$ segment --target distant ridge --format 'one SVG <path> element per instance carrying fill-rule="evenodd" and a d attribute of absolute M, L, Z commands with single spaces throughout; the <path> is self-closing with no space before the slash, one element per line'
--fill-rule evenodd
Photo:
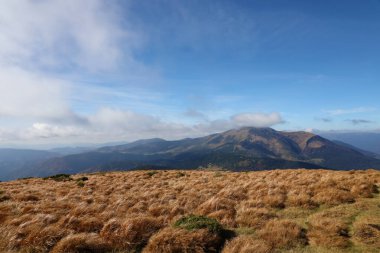
<path fill-rule="evenodd" d="M 23 177 L 29 175 L 34 174 L 33 167 L 36 167 L 44 161 L 51 158 L 60 156 L 58 153 L 54 152 L 40 150 L 22 149 L 0 148 L 0 180 L 4 180 L 13 179 L 19 177 Z"/>
<path fill-rule="evenodd" d="M 244 127 L 240 129 L 235 129 L 220 133 L 198 138 L 169 141 L 157 138 L 138 141 L 123 145 L 109 146 L 100 148 L 93 151 L 51 159 L 45 162 L 33 172 L 42 175 L 60 173 L 73 173 L 106 170 L 127 170 L 147 167 L 148 165 L 159 168 L 172 168 L 193 169 L 211 164 L 235 171 L 246 170 L 278 169 L 293 168 L 325 168 L 338 170 L 365 169 L 371 168 L 380 169 L 380 161 L 349 146 L 333 142 L 314 134 L 306 132 L 289 132 L 279 131 L 269 128 Z"/>

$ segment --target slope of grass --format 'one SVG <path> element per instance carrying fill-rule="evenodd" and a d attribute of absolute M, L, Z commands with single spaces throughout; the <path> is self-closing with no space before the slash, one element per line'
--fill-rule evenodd
<path fill-rule="evenodd" d="M 34 178 L 0 183 L 0 252 L 221 252 L 225 253 L 272 252 L 380 252 L 380 197 L 378 191 L 380 172 L 372 170 L 358 171 L 301 170 L 278 170 L 242 173 L 222 171 L 145 171 L 115 172 L 53 177 L 48 180 Z"/>

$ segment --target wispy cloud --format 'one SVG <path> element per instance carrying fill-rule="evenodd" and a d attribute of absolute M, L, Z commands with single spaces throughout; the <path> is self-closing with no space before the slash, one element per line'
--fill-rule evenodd
<path fill-rule="evenodd" d="M 372 107 L 355 107 L 357 108 L 345 109 L 341 109 L 327 110 L 326 112 L 329 114 L 334 116 L 339 115 L 352 114 L 359 113 L 363 113 L 376 111 L 376 108 Z"/>
<path fill-rule="evenodd" d="M 354 125 L 367 124 L 374 123 L 373 121 L 362 119 L 346 119 L 345 121 L 352 123 Z"/>
<path fill-rule="evenodd" d="M 333 121 L 331 118 L 322 118 L 324 117 L 320 118 L 318 117 L 316 118 L 315 119 L 315 120 L 320 121 L 325 123 L 329 123 Z"/>
<path fill-rule="evenodd" d="M 193 109 L 190 109 L 186 110 L 183 114 L 184 116 L 197 119 L 200 120 L 206 120 L 208 119 L 207 115 L 206 115 L 203 113 L 197 110 Z"/>

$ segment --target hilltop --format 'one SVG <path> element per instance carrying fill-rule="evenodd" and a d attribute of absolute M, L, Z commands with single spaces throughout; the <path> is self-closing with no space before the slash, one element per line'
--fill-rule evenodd
<path fill-rule="evenodd" d="M 60 175 L 44 179 L 34 178 L 0 183 L 0 252 L 51 252 L 55 253 L 104 252 L 153 252 L 157 253 L 184 252 L 260 253 L 289 252 L 359 252 L 374 253 L 380 251 L 380 197 L 378 191 L 380 180 L 380 172 L 372 170 L 359 171 L 304 170 L 300 169 L 238 173 L 222 171 L 141 171 L 100 173 L 73 175 Z"/>

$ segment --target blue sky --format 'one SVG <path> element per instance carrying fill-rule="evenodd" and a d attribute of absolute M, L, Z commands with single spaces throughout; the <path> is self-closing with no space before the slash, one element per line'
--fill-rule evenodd
<path fill-rule="evenodd" d="M 0 145 L 38 144 L 45 145 L 116 141 L 128 141 L 141 138 L 162 137 L 169 139 L 198 136 L 243 126 L 267 126 L 282 130 L 296 130 L 379 131 L 380 55 L 380 0 L 350 1 L 195 1 L 154 0 L 150 1 L 110 1 L 94 0 L 74 1 L 20 0 L 0 3 L 0 28 L 4 31 L 0 36 L 0 91 L 3 97 L 0 107 Z"/>

